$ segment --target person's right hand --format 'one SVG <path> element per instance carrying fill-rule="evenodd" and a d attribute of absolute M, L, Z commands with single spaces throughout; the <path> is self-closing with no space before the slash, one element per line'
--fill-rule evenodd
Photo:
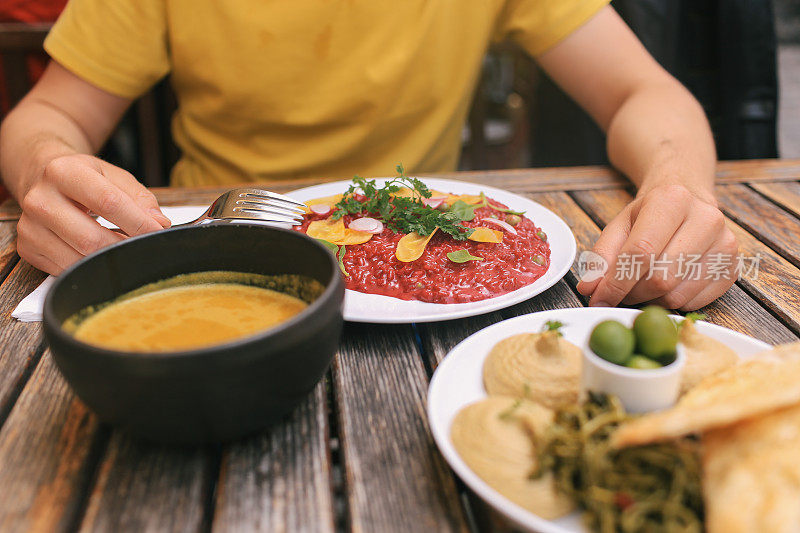
<path fill-rule="evenodd" d="M 170 221 L 162 213 L 154 196 L 128 172 L 89 155 L 77 154 L 62 156 L 51 160 L 40 174 L 28 183 L 20 200 L 22 214 L 17 226 L 18 232 L 17 250 L 20 256 L 35 267 L 51 274 L 57 274 L 81 258 L 103 247 L 119 241 L 124 238 L 170 227 Z M 103 217 L 118 226 L 123 234 L 104 228 L 91 216 L 90 212 Z"/>

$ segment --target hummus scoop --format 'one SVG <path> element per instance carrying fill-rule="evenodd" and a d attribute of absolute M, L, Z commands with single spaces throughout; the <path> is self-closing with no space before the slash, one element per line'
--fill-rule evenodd
<path fill-rule="evenodd" d="M 451 428 L 451 438 L 454 446 L 464 462 L 486 483 L 508 499 L 545 519 L 554 519 L 569 513 L 574 506 L 570 498 L 557 491 L 551 472 L 533 480 L 530 475 L 537 470 L 538 463 L 535 440 L 553 420 L 553 412 L 539 404 L 511 397 L 493 396 L 464 407 L 454 418 Z"/>
<path fill-rule="evenodd" d="M 580 348 L 566 340 L 556 331 L 547 331 L 540 333 L 529 333 L 512 336 L 497 343 L 491 351 L 483 366 L 483 381 L 488 395 L 503 395 L 521 398 L 526 398 L 553 409 L 577 402 L 579 394 L 582 353 Z"/>

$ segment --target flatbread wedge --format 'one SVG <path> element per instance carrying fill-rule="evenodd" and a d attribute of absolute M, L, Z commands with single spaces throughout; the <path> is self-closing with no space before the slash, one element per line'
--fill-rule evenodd
<path fill-rule="evenodd" d="M 674 407 L 667 410 L 648 414 L 622 425 L 612 437 L 611 444 L 616 447 L 623 447 L 673 439 L 689 434 L 698 433 L 731 424 L 784 407 L 800 403 L 800 360 L 782 360 L 762 358 L 758 360 L 751 360 L 729 368 L 705 379 L 683 396 Z"/>
<path fill-rule="evenodd" d="M 680 394 L 684 394 L 693 388 L 704 379 L 738 363 L 740 360 L 737 354 L 725 344 L 699 332 L 696 327 L 693 320 L 688 319 L 681 323 L 680 332 L 680 341 L 684 346 L 686 354 L 686 363 L 682 373 Z"/>
<path fill-rule="evenodd" d="M 800 531 L 800 404 L 777 410 L 764 416 L 747 420 L 728 427 L 711 430 L 702 436 L 703 487 L 706 515 L 706 528 L 709 533 L 742 533 L 754 531 L 785 533 Z"/>

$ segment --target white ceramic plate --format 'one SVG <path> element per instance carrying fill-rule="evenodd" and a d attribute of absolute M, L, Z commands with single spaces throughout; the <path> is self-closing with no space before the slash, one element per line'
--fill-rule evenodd
<path fill-rule="evenodd" d="M 573 308 L 552 310 L 525 315 L 506 320 L 488 327 L 472 335 L 453 348 L 438 367 L 429 386 L 427 407 L 430 426 L 437 445 L 448 463 L 464 482 L 485 501 L 516 524 L 527 530 L 545 533 L 571 533 L 588 531 L 581 525 L 580 514 L 576 512 L 554 521 L 543 519 L 508 500 L 485 483 L 467 466 L 453 447 L 450 437 L 450 426 L 455 415 L 465 406 L 486 397 L 482 379 L 483 362 L 495 344 L 503 339 L 517 334 L 541 331 L 547 320 L 558 320 L 565 324 L 561 330 L 566 339 L 580 346 L 584 344 L 594 325 L 604 319 L 615 319 L 630 325 L 639 310 L 610 308 Z M 770 347 L 766 343 L 728 329 L 703 322 L 697 322 L 697 330 L 728 345 L 742 358 L 747 358 Z"/>
<path fill-rule="evenodd" d="M 554 213 L 537 203 L 518 195 L 499 189 L 478 184 L 438 179 L 422 179 L 430 188 L 456 194 L 478 194 L 482 191 L 490 198 L 501 202 L 514 210 L 521 211 L 547 234 L 551 251 L 550 267 L 544 275 L 533 283 L 505 295 L 476 302 L 456 304 L 439 304 L 416 301 L 408 301 L 381 295 L 366 294 L 350 290 L 346 291 L 344 305 L 344 320 L 357 322 L 390 323 L 432 322 L 482 314 L 507 307 L 528 299 L 548 289 L 564 276 L 573 263 L 576 252 L 575 238 L 566 223 Z M 343 193 L 352 183 L 348 180 L 309 187 L 286 193 L 290 197 L 302 201 Z M 387 179 L 377 179 L 378 184 Z"/>

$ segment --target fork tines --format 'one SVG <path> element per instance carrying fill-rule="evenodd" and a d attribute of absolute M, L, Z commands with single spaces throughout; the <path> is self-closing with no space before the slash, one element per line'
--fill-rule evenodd
<path fill-rule="evenodd" d="M 307 209 L 306 205 L 287 196 L 260 189 L 250 188 L 237 189 L 238 196 L 248 202 L 262 202 L 267 205 L 275 207 L 281 207 L 289 209 L 299 210 L 303 212 Z"/>

